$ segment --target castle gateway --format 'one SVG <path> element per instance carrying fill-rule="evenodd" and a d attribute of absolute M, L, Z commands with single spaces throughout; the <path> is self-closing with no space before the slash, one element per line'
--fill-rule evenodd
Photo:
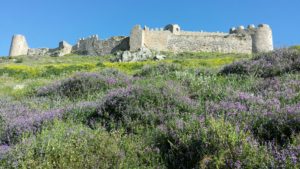
<path fill-rule="evenodd" d="M 272 31 L 269 25 L 261 24 L 256 27 L 253 25 L 249 25 L 246 29 L 242 26 L 230 29 L 229 33 L 211 32 L 193 32 L 181 30 L 180 26 L 176 24 L 170 24 L 162 28 L 151 29 L 145 26 L 142 30 L 141 25 L 134 26 L 129 37 L 123 36 L 118 36 L 112 37 L 106 40 L 102 40 L 96 35 L 86 38 L 81 38 L 75 45 L 71 45 L 64 41 L 60 42 L 58 48 L 51 49 L 47 48 L 29 48 L 25 37 L 21 35 L 14 35 L 12 39 L 10 51 L 10 56 L 31 55 L 37 55 L 41 56 L 45 55 L 56 56 L 62 56 L 70 53 L 85 55 L 105 55 L 112 54 L 118 51 L 135 51 L 142 48 L 146 48 L 157 51 L 182 52 L 208 52 L 231 53 L 244 53 L 248 54 L 255 53 L 273 51 L 273 44 Z"/>

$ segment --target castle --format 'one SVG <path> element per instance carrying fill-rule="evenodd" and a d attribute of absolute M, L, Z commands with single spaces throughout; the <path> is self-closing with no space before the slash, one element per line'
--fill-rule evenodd
<path fill-rule="evenodd" d="M 180 26 L 176 24 L 170 24 L 162 28 L 151 29 L 147 27 L 142 28 L 140 25 L 136 25 L 131 31 L 130 37 L 122 36 L 118 36 L 112 37 L 106 40 L 101 40 L 96 34 L 87 38 L 82 38 L 73 46 L 64 41 L 59 43 L 59 47 L 54 49 L 44 48 L 29 48 L 25 38 L 23 35 L 13 35 L 9 56 L 34 55 L 45 56 L 43 55 L 56 56 L 61 56 L 69 54 L 94 55 L 105 55 L 112 54 L 118 51 L 135 51 L 142 48 L 146 48 L 157 51 L 182 52 L 208 52 L 231 53 L 244 53 L 248 54 L 255 53 L 273 51 L 273 42 L 272 31 L 269 25 L 261 24 L 256 27 L 254 25 L 250 25 L 245 29 L 243 25 L 236 28 L 231 28 L 228 33 L 216 32 L 194 32 L 181 30 Z"/>

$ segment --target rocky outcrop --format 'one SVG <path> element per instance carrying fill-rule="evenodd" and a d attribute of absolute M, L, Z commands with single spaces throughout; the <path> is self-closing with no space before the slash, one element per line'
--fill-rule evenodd
<path fill-rule="evenodd" d="M 27 55 L 32 56 L 63 56 L 72 53 L 72 45 L 69 44 L 65 41 L 63 41 L 59 43 L 59 47 L 57 48 L 52 49 L 46 48 L 36 48 L 28 49 L 28 51 Z"/>
<path fill-rule="evenodd" d="M 162 60 L 166 58 L 166 56 L 160 54 L 150 50 L 151 49 L 145 48 L 144 47 L 134 51 L 123 51 L 117 52 L 115 61 L 124 62 L 133 62 L 149 60 Z"/>
<path fill-rule="evenodd" d="M 88 38 L 81 38 L 78 42 L 73 48 L 72 53 L 80 54 L 81 55 L 100 56 L 112 54 L 118 51 L 122 51 L 129 50 L 129 37 L 121 36 L 115 36 L 110 38 L 106 40 L 100 40 L 97 35 L 94 35 Z"/>
<path fill-rule="evenodd" d="M 51 49 L 47 48 L 30 48 L 32 49 L 28 49 L 28 53 L 26 54 L 29 56 L 42 56 L 49 55 L 49 50 Z"/>

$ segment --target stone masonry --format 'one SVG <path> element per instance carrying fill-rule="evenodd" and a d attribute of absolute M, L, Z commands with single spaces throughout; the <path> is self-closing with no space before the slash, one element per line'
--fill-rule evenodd
<path fill-rule="evenodd" d="M 29 49 L 25 36 L 21 35 L 14 35 L 12 38 L 11 46 L 9 54 L 9 56 L 16 56 L 23 55 L 27 55 L 28 49 Z"/>
<path fill-rule="evenodd" d="M 138 25 L 133 28 L 131 33 L 130 42 L 130 50 L 133 51 L 140 48 L 145 47 L 154 50 L 159 51 L 182 52 L 188 52 L 186 51 L 195 52 L 199 51 L 206 52 L 234 53 L 255 53 L 272 51 L 273 47 L 272 30 L 268 25 L 264 24 L 260 24 L 257 28 L 253 25 L 249 25 L 246 30 L 242 25 L 237 28 L 231 28 L 229 33 L 211 32 L 194 32 L 182 31 L 178 25 L 174 24 L 175 25 L 168 25 L 164 28 L 151 29 L 147 27 L 143 29 Z"/>
<path fill-rule="evenodd" d="M 181 30 L 180 26 L 176 24 L 170 24 L 162 28 L 151 29 L 145 26 L 143 29 L 140 25 L 137 25 L 131 30 L 130 37 L 122 36 L 115 36 L 105 40 L 100 40 L 97 34 L 86 38 L 82 38 L 73 46 L 64 41 L 60 42 L 58 48 L 51 49 L 47 48 L 29 48 L 25 38 L 23 35 L 14 35 L 12 39 L 10 51 L 10 56 L 33 55 L 46 56 L 44 55 L 53 56 L 61 56 L 69 54 L 74 54 L 98 56 L 113 54 L 119 51 L 129 51 L 134 52 L 144 48 L 147 48 L 154 51 L 165 51 L 178 53 L 179 52 L 208 52 L 231 53 L 248 53 L 246 54 L 273 51 L 273 42 L 272 31 L 269 25 L 261 24 L 256 27 L 253 25 L 249 25 L 246 29 L 244 26 L 234 27 L 230 29 L 229 33 L 215 32 L 194 32 Z"/>

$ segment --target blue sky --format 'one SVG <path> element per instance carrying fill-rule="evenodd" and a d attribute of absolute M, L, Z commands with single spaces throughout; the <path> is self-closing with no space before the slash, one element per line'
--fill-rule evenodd
<path fill-rule="evenodd" d="M 195 31 L 199 30 L 228 32 L 230 27 L 242 25 L 265 23 L 270 24 L 273 30 L 274 43 L 276 47 L 284 47 L 297 44 L 300 44 L 300 0 L 171 0 L 84 0 L 0 0 L 0 57 L 8 54 L 12 34 L 25 34 L 30 47 L 34 48 L 39 47 L 57 47 L 59 41 L 65 40 L 74 45 L 79 38 L 88 36 L 94 34 L 98 34 L 100 38 L 104 39 L 114 35 L 128 35 L 132 27 L 137 24 L 146 25 L 150 27 L 162 27 L 169 23 L 178 23 L 182 29 Z"/>

